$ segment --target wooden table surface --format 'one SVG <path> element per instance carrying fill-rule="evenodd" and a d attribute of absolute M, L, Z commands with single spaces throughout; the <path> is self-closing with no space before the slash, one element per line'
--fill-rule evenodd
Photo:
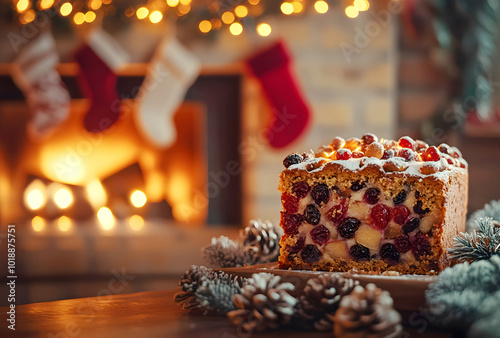
<path fill-rule="evenodd" d="M 178 290 L 165 290 L 127 294 L 75 299 L 20 305 L 16 307 L 16 332 L 11 331 L 7 327 L 5 317 L 8 308 L 3 306 L 0 310 L 4 317 L 0 324 L 0 337 L 45 337 L 49 338 L 84 337 L 149 337 L 201 337 L 246 338 L 250 337 L 240 332 L 223 316 L 212 316 L 190 315 L 181 311 L 173 300 L 173 295 Z M 308 338 L 333 337 L 331 332 L 267 332 L 251 335 L 257 337 L 275 337 L 279 335 L 284 335 L 288 338 L 308 336 Z M 423 336 L 415 328 L 405 327 L 405 337 Z M 428 330 L 423 334 L 427 337 L 451 337 L 450 335 Z"/>

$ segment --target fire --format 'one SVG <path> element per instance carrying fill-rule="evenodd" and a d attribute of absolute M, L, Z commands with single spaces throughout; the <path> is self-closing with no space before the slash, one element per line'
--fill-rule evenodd
<path fill-rule="evenodd" d="M 107 201 L 107 196 L 105 191 L 101 183 L 98 179 L 94 179 L 89 183 L 85 186 L 85 193 L 88 200 L 92 207 L 96 210 L 105 205 Z"/>

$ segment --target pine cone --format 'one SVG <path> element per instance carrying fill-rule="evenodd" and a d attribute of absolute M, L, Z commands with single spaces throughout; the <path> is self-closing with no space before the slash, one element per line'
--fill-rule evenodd
<path fill-rule="evenodd" d="M 350 295 L 343 298 L 340 303 L 340 307 L 335 314 L 334 319 L 334 334 L 339 337 L 355 338 L 368 337 L 385 337 L 389 338 L 398 337 L 402 334 L 401 318 L 400 314 L 393 309 L 393 301 L 388 292 L 382 290 L 378 288 L 373 284 L 368 284 L 365 289 L 361 286 L 356 286 Z"/>
<path fill-rule="evenodd" d="M 337 274 L 322 274 L 315 278 L 309 279 L 304 289 L 303 294 L 299 299 L 297 314 L 301 326 L 308 327 L 312 327 L 317 330 L 322 331 L 327 331 L 332 330 L 333 326 L 332 318 L 339 306 L 340 300 L 345 296 L 349 295 L 352 291 L 359 283 L 352 279 L 345 278 Z"/>
<path fill-rule="evenodd" d="M 265 222 L 252 220 L 249 226 L 245 227 L 245 229 L 240 230 L 240 237 L 245 248 L 257 248 L 256 254 L 258 257 L 258 262 L 261 263 L 276 261 L 279 255 L 280 247 L 279 243 L 282 233 L 281 228 L 274 225 L 268 221 Z"/>
<path fill-rule="evenodd" d="M 235 325 L 240 326 L 242 330 L 246 332 L 261 331 L 268 329 L 276 329 L 282 325 L 288 324 L 292 317 L 297 300 L 288 293 L 296 289 L 292 283 L 281 283 L 281 277 L 268 273 L 260 273 L 258 274 L 253 274 L 252 278 L 248 279 L 246 284 L 243 288 L 241 294 L 235 295 L 233 299 L 235 304 L 238 309 L 230 312 L 227 314 L 229 318 Z"/>
<path fill-rule="evenodd" d="M 259 261 L 257 254 L 258 249 L 254 247 L 243 248 L 238 242 L 232 240 L 225 236 L 221 236 L 217 238 L 212 238 L 211 245 L 207 246 L 202 249 L 202 255 L 207 262 L 211 265 L 224 268 L 227 267 L 237 267 L 247 265 L 252 265 Z"/>

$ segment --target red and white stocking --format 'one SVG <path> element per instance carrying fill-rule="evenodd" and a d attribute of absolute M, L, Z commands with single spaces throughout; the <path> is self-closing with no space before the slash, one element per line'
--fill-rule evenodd
<path fill-rule="evenodd" d="M 282 41 L 250 58 L 247 62 L 254 74 L 258 79 L 267 98 L 273 109 L 273 116 L 267 132 L 267 137 L 271 146 L 275 148 L 282 148 L 288 145 L 299 137 L 305 130 L 309 122 L 311 113 L 305 99 L 298 86 L 290 66 L 291 58 Z"/>
<path fill-rule="evenodd" d="M 51 131 L 66 119 L 69 113 L 70 96 L 55 67 L 59 62 L 54 39 L 50 33 L 47 31 L 41 34 L 24 48 L 14 62 L 13 73 L 13 78 L 17 85 L 23 92 L 29 106 L 31 113 L 31 118 L 28 124 L 27 131 L 29 136 L 33 139 L 40 139 L 49 135 Z"/>
<path fill-rule="evenodd" d="M 82 92 L 91 100 L 91 106 L 84 119 L 84 125 L 85 129 L 91 132 L 99 132 L 108 128 L 116 122 L 120 115 L 120 101 L 116 89 L 117 78 L 115 71 L 128 61 L 128 55 L 109 34 L 102 30 L 97 30 L 90 35 L 85 45 L 80 48 L 75 54 L 75 58 L 79 65 L 80 71 L 78 78 Z"/>
<path fill-rule="evenodd" d="M 140 129 L 149 141 L 159 147 L 165 147 L 173 143 L 176 138 L 176 131 L 173 122 L 173 115 L 183 101 L 187 91 L 199 74 L 200 64 L 194 55 L 174 38 L 168 38 L 159 45 L 149 66 L 148 72 L 137 97 L 137 108 L 135 112 L 135 120 Z"/>

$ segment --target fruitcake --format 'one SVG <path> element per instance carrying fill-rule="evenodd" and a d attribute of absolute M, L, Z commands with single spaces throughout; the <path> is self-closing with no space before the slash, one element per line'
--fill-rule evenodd
<path fill-rule="evenodd" d="M 443 143 L 437 147 L 406 136 L 397 141 L 380 139 L 372 134 L 364 134 L 361 139 L 351 138 L 347 140 L 337 137 L 328 145 L 320 147 L 316 153 L 289 154 L 283 162 L 285 168 L 280 174 L 279 186 L 283 208 L 281 212 L 280 225 L 284 231 L 279 259 L 280 268 L 332 271 L 363 271 L 373 273 L 395 271 L 406 274 L 435 274 L 447 265 L 446 249 L 453 245 L 455 235 L 465 230 L 468 189 L 468 165 L 457 148 Z"/>

